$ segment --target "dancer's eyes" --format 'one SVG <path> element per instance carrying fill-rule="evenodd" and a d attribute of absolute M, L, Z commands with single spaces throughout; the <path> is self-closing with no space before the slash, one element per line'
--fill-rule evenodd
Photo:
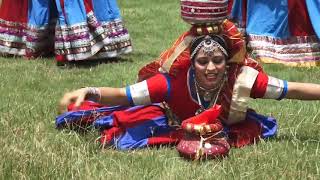
<path fill-rule="evenodd" d="M 222 56 L 214 56 L 216 57 L 209 58 L 205 57 L 199 58 L 197 59 L 197 63 L 200 65 L 205 65 L 209 63 L 209 61 L 210 61 L 215 64 L 218 65 L 222 64 L 224 62 L 225 58 Z"/>
<path fill-rule="evenodd" d="M 209 59 L 204 57 L 203 58 L 199 58 L 197 59 L 197 63 L 201 65 L 206 65 L 209 61 Z"/>
<path fill-rule="evenodd" d="M 214 57 L 212 60 L 213 63 L 218 65 L 222 63 L 223 63 L 224 59 L 225 58 L 220 56 L 218 57 Z"/>

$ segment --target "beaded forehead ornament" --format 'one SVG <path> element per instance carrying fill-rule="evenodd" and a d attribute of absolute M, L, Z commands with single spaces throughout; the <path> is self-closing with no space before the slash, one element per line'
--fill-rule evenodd
<path fill-rule="evenodd" d="M 208 54 L 214 51 L 215 47 L 219 48 L 223 53 L 226 56 L 228 56 L 228 54 L 225 48 L 218 43 L 217 41 L 213 40 L 210 36 L 206 36 L 202 42 L 197 45 L 197 46 L 193 51 L 191 54 L 191 59 L 195 58 L 194 57 L 202 47 L 205 54 Z"/>

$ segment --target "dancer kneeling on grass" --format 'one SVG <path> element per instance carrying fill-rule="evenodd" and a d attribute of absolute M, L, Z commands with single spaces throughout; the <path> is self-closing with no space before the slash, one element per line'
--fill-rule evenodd
<path fill-rule="evenodd" d="M 90 118 L 87 112 L 91 112 L 91 122 L 95 120 L 94 125 L 102 128 L 102 138 L 101 142 L 114 145 L 120 149 L 130 149 L 159 144 L 178 143 L 178 150 L 181 155 L 194 159 L 198 158 L 204 155 L 209 158 L 227 155 L 230 146 L 239 147 L 252 143 L 260 138 L 273 137 L 277 128 L 276 119 L 258 114 L 244 105 L 249 97 L 254 98 L 263 98 L 280 100 L 284 98 L 292 99 L 311 100 L 320 99 L 320 85 L 315 84 L 290 82 L 272 77 L 251 67 L 228 63 L 229 57 L 229 51 L 227 45 L 222 37 L 218 35 L 205 35 L 196 37 L 192 42 L 190 50 L 191 67 L 173 76 L 165 73 L 159 73 L 148 79 L 125 88 L 96 87 L 82 88 L 65 94 L 60 103 L 60 112 L 66 112 L 69 105 L 69 110 L 90 105 L 89 99 L 107 106 L 122 105 L 103 109 L 99 104 L 92 112 L 88 110 L 79 111 L 82 117 Z M 57 126 L 59 127 L 72 122 L 70 116 L 77 116 L 71 111 L 57 117 Z M 156 105 L 150 106 L 137 106 L 166 102 L 175 116 L 166 116 L 160 107 Z M 177 126 L 172 126 L 169 122 L 173 118 Z M 123 106 L 134 106 L 124 111 Z M 92 120 L 93 111 L 97 116 Z M 70 106 L 73 102 L 73 107 Z"/>

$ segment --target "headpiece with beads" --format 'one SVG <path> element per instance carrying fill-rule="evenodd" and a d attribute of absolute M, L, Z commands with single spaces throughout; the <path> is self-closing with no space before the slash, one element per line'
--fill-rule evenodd
<path fill-rule="evenodd" d="M 208 53 L 213 52 L 215 47 L 216 47 L 220 50 L 221 50 L 224 55 L 225 55 L 228 59 L 229 55 L 226 42 L 225 41 L 221 36 L 217 35 L 207 35 L 203 36 L 199 36 L 194 39 L 191 44 L 190 53 L 191 53 L 190 57 L 192 61 L 193 61 L 196 55 L 202 47 L 204 51 L 206 53 Z"/>

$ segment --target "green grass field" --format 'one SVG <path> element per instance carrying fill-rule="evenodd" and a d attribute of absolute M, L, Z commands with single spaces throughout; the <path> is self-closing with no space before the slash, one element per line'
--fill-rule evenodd
<path fill-rule="evenodd" d="M 263 100 L 258 100 L 251 102 L 251 106 L 263 114 L 272 115 L 278 119 L 279 127 L 278 136 L 272 140 L 262 141 L 255 145 L 239 149 L 232 149 L 229 156 L 221 161 L 215 160 L 198 163 L 190 162 L 181 159 L 174 148 L 147 149 L 132 151 L 117 151 L 110 149 L 101 149 L 96 140 L 99 135 L 97 131 L 92 130 L 85 134 L 81 134 L 71 131 L 59 131 L 55 129 L 54 121 L 57 114 L 57 103 L 64 93 L 70 90 L 85 86 L 108 86 L 121 87 L 135 82 L 138 68 L 156 58 L 164 49 L 168 48 L 179 35 L 188 29 L 188 25 L 181 20 L 179 14 L 179 1 L 165 0 L 152 1 L 148 0 L 118 0 L 122 14 L 133 41 L 134 52 L 129 55 L 123 57 L 118 61 L 89 66 L 67 67 L 57 67 L 53 59 L 41 59 L 29 61 L 17 58 L 0 58 L 0 173 L 0 179 L 318 179 L 320 175 L 320 135 L 319 102 L 302 102 L 290 100 L 279 101 Z M 320 83 L 320 68 L 293 68 L 276 65 L 264 65 L 265 69 L 270 75 L 293 81 L 300 81 Z"/>

